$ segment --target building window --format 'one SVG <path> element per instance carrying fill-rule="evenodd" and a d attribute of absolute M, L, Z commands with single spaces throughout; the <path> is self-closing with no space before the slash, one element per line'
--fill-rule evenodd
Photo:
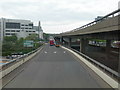
<path fill-rule="evenodd" d="M 24 28 L 27 29 L 29 28 Z"/>
<path fill-rule="evenodd" d="M 15 35 L 15 33 L 11 33 L 11 35 Z"/>
<path fill-rule="evenodd" d="M 35 32 L 34 30 L 33 32 Z"/>
<path fill-rule="evenodd" d="M 31 26 L 32 26 L 32 30 L 33 28 L 33 23 L 32 23 L 28 25 Z"/>
<path fill-rule="evenodd" d="M 15 32 L 15 30 L 11 30 L 11 32 Z"/>
<path fill-rule="evenodd" d="M 6 28 L 16 29 L 20 29 L 20 23 L 18 23 L 6 22 Z"/>
<path fill-rule="evenodd" d="M 29 24 L 29 26 L 33 26 L 33 24 Z"/>
<path fill-rule="evenodd" d="M 10 35 L 10 33 L 6 33 L 6 35 Z"/>
<path fill-rule="evenodd" d="M 6 32 L 10 32 L 10 30 L 6 30 Z"/>
<path fill-rule="evenodd" d="M 28 32 L 27 30 L 26 32 Z"/>
<path fill-rule="evenodd" d="M 20 32 L 20 30 L 15 31 L 18 32 Z"/>
<path fill-rule="evenodd" d="M 20 25 L 23 26 L 24 26 L 24 24 Z"/>

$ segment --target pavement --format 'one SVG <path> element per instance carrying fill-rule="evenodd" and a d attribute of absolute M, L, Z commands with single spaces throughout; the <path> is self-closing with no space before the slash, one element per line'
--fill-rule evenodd
<path fill-rule="evenodd" d="M 22 65 L 22 71 L 13 78 L 4 88 L 110 88 L 110 86 L 106 83 L 89 68 L 82 62 L 78 61 L 79 59 L 69 52 L 59 47 L 60 48 L 58 48 L 54 46 L 49 46 L 48 44 L 46 45 L 45 45 L 43 49 L 34 57 L 26 64 Z M 14 75 L 13 73 L 12 75 Z M 5 79 L 4 80 L 5 82 Z"/>

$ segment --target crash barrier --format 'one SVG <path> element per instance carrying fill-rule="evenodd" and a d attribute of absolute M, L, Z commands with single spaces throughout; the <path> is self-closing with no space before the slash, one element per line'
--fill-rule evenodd
<path fill-rule="evenodd" d="M 44 47 L 42 46 L 37 49 L 28 53 L 25 55 L 21 57 L 19 57 L 12 61 L 8 63 L 3 65 L 3 66 L 0 67 L 0 79 L 1 79 L 6 76 L 6 75 L 10 73 L 17 68 L 29 60 L 33 57 L 38 53 L 39 53 L 39 51 Z"/>
<path fill-rule="evenodd" d="M 108 67 L 107 67 L 104 65 L 98 62 L 93 59 L 78 51 L 69 47 L 61 46 L 63 48 L 69 51 L 75 55 L 76 56 L 82 61 L 89 67 L 98 75 L 106 82 L 113 88 L 119 88 L 119 83 L 118 78 L 120 78 L 120 77 L 119 73 L 113 70 Z"/>
<path fill-rule="evenodd" d="M 83 57 L 88 60 L 96 66 L 103 70 L 105 72 L 109 74 L 112 78 L 116 79 L 120 78 L 119 73 L 104 65 L 93 59 L 82 53 L 72 48 L 68 48 L 74 51 Z"/>

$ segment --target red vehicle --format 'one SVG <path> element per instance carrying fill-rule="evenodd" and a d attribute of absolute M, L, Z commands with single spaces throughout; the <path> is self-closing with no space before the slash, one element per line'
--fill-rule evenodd
<path fill-rule="evenodd" d="M 54 46 L 54 40 L 50 40 L 50 42 L 49 40 L 50 46 Z"/>

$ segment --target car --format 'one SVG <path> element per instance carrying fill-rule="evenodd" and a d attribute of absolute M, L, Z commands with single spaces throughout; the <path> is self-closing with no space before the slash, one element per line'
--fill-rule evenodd
<path fill-rule="evenodd" d="M 55 45 L 56 47 L 60 47 L 60 45 Z"/>
<path fill-rule="evenodd" d="M 60 47 L 60 45 L 59 44 L 55 44 L 56 47 Z"/>

